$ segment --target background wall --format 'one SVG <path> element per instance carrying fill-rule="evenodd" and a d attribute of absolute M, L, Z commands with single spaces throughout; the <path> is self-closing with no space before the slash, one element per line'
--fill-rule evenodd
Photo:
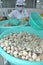
<path fill-rule="evenodd" d="M 11 8 L 15 7 L 15 4 L 16 0 L 2 0 L 3 4 L 2 2 L 2 7 L 6 8 L 10 7 L 8 8 L 12 7 Z"/>
<path fill-rule="evenodd" d="M 39 2 L 37 2 L 37 4 L 36 4 L 36 8 L 43 8 L 43 0 L 39 0 Z M 37 0 L 38 1 L 38 0 Z"/>
<path fill-rule="evenodd" d="M 16 0 L 0 0 L 4 3 L 2 3 L 2 7 L 7 8 L 7 7 L 12 8 L 14 8 L 16 3 Z M 36 0 L 26 0 L 27 5 L 26 6 L 26 7 L 31 8 L 32 8 L 36 5 L 34 5 L 35 1 L 38 1 Z M 12 5 L 12 3 L 13 3 L 13 4 Z"/>
<path fill-rule="evenodd" d="M 26 0 L 26 5 L 27 3 L 26 8 L 43 8 L 43 0 Z M 16 3 L 16 0 L 0 0 L 1 1 L 3 2 L 2 5 L 3 8 L 14 8 Z M 37 2 L 38 1 L 40 2 Z"/>

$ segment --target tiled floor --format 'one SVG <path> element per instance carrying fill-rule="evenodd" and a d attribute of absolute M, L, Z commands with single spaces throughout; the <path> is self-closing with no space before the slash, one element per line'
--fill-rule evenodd
<path fill-rule="evenodd" d="M 2 56 L 0 54 L 0 65 L 10 65 L 9 63 L 5 64 L 4 64 L 4 60 Z"/>
<path fill-rule="evenodd" d="M 4 63 L 4 61 L 2 60 L 4 60 L 2 56 L 0 54 L 0 65 L 3 65 Z"/>

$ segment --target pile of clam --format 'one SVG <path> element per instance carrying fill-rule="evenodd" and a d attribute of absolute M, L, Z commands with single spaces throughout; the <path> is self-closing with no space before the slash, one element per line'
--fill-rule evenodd
<path fill-rule="evenodd" d="M 22 59 L 30 61 L 43 61 L 43 39 L 41 39 L 37 36 L 29 33 L 23 32 L 19 32 L 21 33 L 12 33 L 5 35 L 4 36 L 4 37 L 0 39 L 0 48 L 1 46 L 3 50 L 4 48 L 4 51 L 11 55 L 11 56 Z"/>

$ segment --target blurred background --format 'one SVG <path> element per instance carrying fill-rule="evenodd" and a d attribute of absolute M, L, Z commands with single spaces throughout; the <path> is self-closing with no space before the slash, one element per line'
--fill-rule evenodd
<path fill-rule="evenodd" d="M 15 10 L 15 6 L 16 0 L 0 0 L 0 16 L 7 16 L 9 12 L 10 13 L 14 8 Z M 28 10 L 30 14 L 30 11 L 35 11 L 39 13 L 43 13 L 43 0 L 26 0 L 25 3 L 26 1 L 26 6 L 25 6 Z M 12 3 L 13 3 L 13 4 L 12 5 Z M 31 3 L 31 4 L 30 5 L 30 3 Z"/>
<path fill-rule="evenodd" d="M 43 0 L 27 0 L 25 1 L 26 3 L 26 8 L 43 8 Z M 0 7 L 5 8 L 14 8 L 15 6 L 16 0 L 0 0 L 0 4 L 1 6 Z M 13 4 L 12 5 L 12 3 L 13 3 Z M 31 3 L 31 4 L 30 5 L 30 3 Z"/>
<path fill-rule="evenodd" d="M 7 16 L 8 16 L 8 15 L 11 11 L 15 9 L 15 6 L 16 0 L 0 0 L 0 17 Z M 35 11 L 39 13 L 39 14 L 43 14 L 43 0 L 26 0 L 25 3 L 26 1 L 26 6 L 25 6 L 28 11 L 29 15 L 31 11 Z M 4 65 L 4 61 L 2 56 L 0 54 L 0 65 Z M 8 63 L 7 65 L 9 65 Z M 13 3 L 13 4 L 12 5 L 12 3 Z"/>

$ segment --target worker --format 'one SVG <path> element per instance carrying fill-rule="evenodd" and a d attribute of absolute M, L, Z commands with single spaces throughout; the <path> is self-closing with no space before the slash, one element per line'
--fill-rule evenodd
<path fill-rule="evenodd" d="M 16 3 L 15 10 L 11 12 L 8 16 L 11 17 L 21 20 L 20 24 L 22 24 L 26 22 L 28 20 L 29 16 L 27 11 L 24 6 L 25 6 L 24 0 L 17 0 Z"/>

